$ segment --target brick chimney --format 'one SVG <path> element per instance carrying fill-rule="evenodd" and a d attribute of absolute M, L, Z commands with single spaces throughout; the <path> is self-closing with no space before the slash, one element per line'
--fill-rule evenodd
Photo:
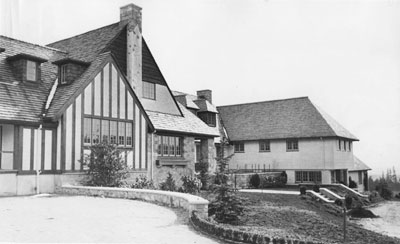
<path fill-rule="evenodd" d="M 127 25 L 127 77 L 132 87 L 139 99 L 142 98 L 142 12 L 142 8 L 133 4 L 129 4 L 120 8 L 120 25 Z"/>
<path fill-rule="evenodd" d="M 202 98 L 207 100 L 208 101 L 212 104 L 212 91 L 207 89 L 205 90 L 201 90 L 197 91 L 197 94 L 198 98 Z"/>

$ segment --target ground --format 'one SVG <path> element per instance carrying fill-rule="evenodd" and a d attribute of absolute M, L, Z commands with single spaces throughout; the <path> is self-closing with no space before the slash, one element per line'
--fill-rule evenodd
<path fill-rule="evenodd" d="M 296 239 L 321 241 L 325 243 L 342 243 L 343 239 L 343 218 L 340 213 L 340 208 L 335 208 L 328 205 L 323 205 L 306 197 L 300 197 L 299 195 L 254 193 L 247 193 L 241 192 L 239 195 L 248 199 L 245 203 L 246 208 L 245 215 L 242 219 L 241 225 L 234 228 L 266 234 L 272 236 L 286 237 Z M 348 223 L 347 233 L 348 243 L 400 243 L 400 239 L 393 238 L 379 234 L 375 232 L 363 229 L 352 223 Z M 206 194 L 203 196 L 210 199 L 209 195 Z"/>
<path fill-rule="evenodd" d="M 0 198 L 0 241 L 5 243 L 14 242 L 42 242 L 103 243 L 187 243 L 215 244 L 220 242 L 195 232 L 188 224 L 187 212 L 183 210 L 172 209 L 148 203 L 134 200 L 101 198 L 78 196 L 38 196 L 24 197 L 6 197 Z"/>

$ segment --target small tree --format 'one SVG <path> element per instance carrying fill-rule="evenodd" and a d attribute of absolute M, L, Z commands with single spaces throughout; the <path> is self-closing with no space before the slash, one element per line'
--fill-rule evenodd
<path fill-rule="evenodd" d="M 87 175 L 89 176 L 89 180 L 87 182 L 88 185 L 97 186 L 118 187 L 122 185 L 128 176 L 128 170 L 124 161 L 120 156 L 120 152 L 116 145 L 105 142 L 101 142 L 101 143 L 90 146 L 91 154 L 84 157 L 83 164 L 88 167 Z"/>
<path fill-rule="evenodd" d="M 228 181 L 229 178 L 226 169 L 230 159 L 233 155 L 228 156 L 224 158 L 224 149 L 227 144 L 225 137 L 221 142 L 221 151 L 217 158 L 216 157 L 218 168 L 215 179 L 215 183 L 213 187 L 213 191 L 216 195 L 216 197 L 209 206 L 209 213 L 215 214 L 215 221 L 222 223 L 238 223 L 240 217 L 243 213 L 244 209 L 243 201 L 244 199 L 238 196 Z"/>
<path fill-rule="evenodd" d="M 160 184 L 159 186 L 161 190 L 168 191 L 174 191 L 178 190 L 176 188 L 176 184 L 174 179 L 173 178 L 172 174 L 169 172 L 168 171 L 168 175 L 165 181 L 161 183 Z"/>

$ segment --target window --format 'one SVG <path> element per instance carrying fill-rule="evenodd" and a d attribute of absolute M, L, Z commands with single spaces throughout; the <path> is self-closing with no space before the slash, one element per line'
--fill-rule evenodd
<path fill-rule="evenodd" d="M 341 151 L 341 140 L 338 140 L 338 150 Z"/>
<path fill-rule="evenodd" d="M 362 173 L 362 171 L 359 171 L 358 174 L 358 183 L 359 185 L 363 184 Z"/>
<path fill-rule="evenodd" d="M 295 182 L 299 183 L 306 182 L 316 182 L 320 183 L 322 180 L 322 176 L 321 171 L 295 171 Z"/>
<path fill-rule="evenodd" d="M 287 140 L 287 151 L 297 151 L 299 150 L 298 145 L 298 141 L 297 139 L 293 139 L 291 140 Z"/>
<path fill-rule="evenodd" d="M 66 77 L 66 65 L 61 65 L 59 68 L 59 76 L 60 84 L 67 84 Z"/>
<path fill-rule="evenodd" d="M 264 141 L 260 141 L 259 144 L 259 151 L 262 152 L 270 152 L 270 141 L 268 140 Z"/>
<path fill-rule="evenodd" d="M 350 140 L 348 146 L 348 151 L 351 151 L 352 149 L 351 150 L 352 146 L 352 142 Z"/>
<path fill-rule="evenodd" d="M 237 153 L 243 153 L 245 152 L 244 143 L 245 142 L 235 142 L 234 145 L 234 152 Z"/>
<path fill-rule="evenodd" d="M 208 125 L 211 126 L 215 127 L 216 125 L 216 115 L 215 113 L 207 112 L 202 112 L 204 113 L 199 113 L 198 115 L 200 119 Z"/>
<path fill-rule="evenodd" d="M 155 84 L 153 83 L 147 82 L 143 82 L 143 97 L 146 98 L 155 100 L 156 99 L 155 88 Z"/>
<path fill-rule="evenodd" d="M 169 136 L 159 136 L 159 143 L 157 149 L 157 153 L 159 156 L 170 157 L 181 157 L 182 155 L 182 139 L 181 137 Z"/>
<path fill-rule="evenodd" d="M 345 152 L 346 150 L 346 146 L 347 142 L 346 141 L 342 141 L 344 142 L 344 147 L 343 148 Z"/>
<path fill-rule="evenodd" d="M 99 143 L 101 138 L 102 141 L 108 142 L 112 144 L 117 144 L 121 147 L 133 147 L 133 138 L 132 131 L 133 125 L 131 122 L 123 121 L 119 121 L 100 119 L 84 118 L 84 145 L 88 146 Z"/>
<path fill-rule="evenodd" d="M 37 81 L 37 63 L 33 61 L 27 60 L 27 68 L 26 79 L 30 81 Z"/>

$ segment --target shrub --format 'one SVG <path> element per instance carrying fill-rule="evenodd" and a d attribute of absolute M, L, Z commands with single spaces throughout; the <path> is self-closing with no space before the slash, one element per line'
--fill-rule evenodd
<path fill-rule="evenodd" d="M 358 188 L 358 186 L 356 182 L 350 179 L 349 186 L 349 188 L 356 189 L 354 188 Z"/>
<path fill-rule="evenodd" d="M 343 204 L 342 200 L 338 199 L 336 199 L 334 203 L 339 206 L 342 206 Z"/>
<path fill-rule="evenodd" d="M 320 190 L 319 191 L 320 187 L 318 184 L 314 184 L 313 187 L 313 191 L 317 192 L 321 191 Z"/>
<path fill-rule="evenodd" d="M 254 188 L 258 188 L 260 185 L 261 180 L 259 175 L 257 174 L 253 174 L 250 178 L 250 186 L 252 186 Z"/>
<path fill-rule="evenodd" d="M 345 205 L 347 209 L 351 209 L 352 208 L 353 198 L 352 196 L 348 195 L 346 195 L 345 198 Z"/>
<path fill-rule="evenodd" d="M 106 142 L 101 142 L 101 143 L 93 145 L 89 147 L 91 154 L 84 157 L 83 164 L 88 167 L 87 175 L 89 176 L 88 185 L 96 186 L 119 187 L 123 185 L 125 180 L 128 176 L 128 170 L 124 161 L 120 156 L 120 152 L 116 145 L 110 144 Z"/>
<path fill-rule="evenodd" d="M 200 173 L 199 174 L 199 178 L 202 184 L 202 188 L 200 189 L 207 190 L 208 190 L 208 182 L 210 179 L 209 173 L 208 171 L 209 163 L 205 162 L 200 162 L 196 164 L 196 172 Z"/>
<path fill-rule="evenodd" d="M 306 187 L 304 186 L 300 186 L 299 190 L 300 188 L 300 193 L 301 195 L 305 195 L 306 193 Z"/>
<path fill-rule="evenodd" d="M 283 187 L 284 187 L 287 182 L 287 177 L 284 175 L 286 175 L 285 171 L 278 176 L 265 176 L 261 183 L 261 188 L 273 188 L 278 187 L 276 188 Z"/>
<path fill-rule="evenodd" d="M 161 190 L 168 191 L 176 191 L 176 187 L 175 180 L 173 178 L 171 173 L 169 172 L 168 171 L 168 175 L 166 179 L 166 180 L 159 185 Z"/>
<path fill-rule="evenodd" d="M 375 189 L 380 195 L 380 196 L 386 200 L 390 200 L 392 198 L 393 194 L 394 193 L 390 190 L 386 181 L 383 181 L 379 182 Z"/>
<path fill-rule="evenodd" d="M 144 175 L 140 175 L 140 176 L 136 178 L 134 183 L 131 186 L 131 188 L 144 189 L 153 189 L 155 188 L 152 180 L 148 180 L 146 176 Z"/>
<path fill-rule="evenodd" d="M 181 177 L 182 183 L 183 181 L 182 188 L 182 192 L 186 193 L 195 194 L 199 192 L 201 188 L 202 184 L 202 183 L 198 178 L 190 176 L 185 176 L 185 175 Z"/>

